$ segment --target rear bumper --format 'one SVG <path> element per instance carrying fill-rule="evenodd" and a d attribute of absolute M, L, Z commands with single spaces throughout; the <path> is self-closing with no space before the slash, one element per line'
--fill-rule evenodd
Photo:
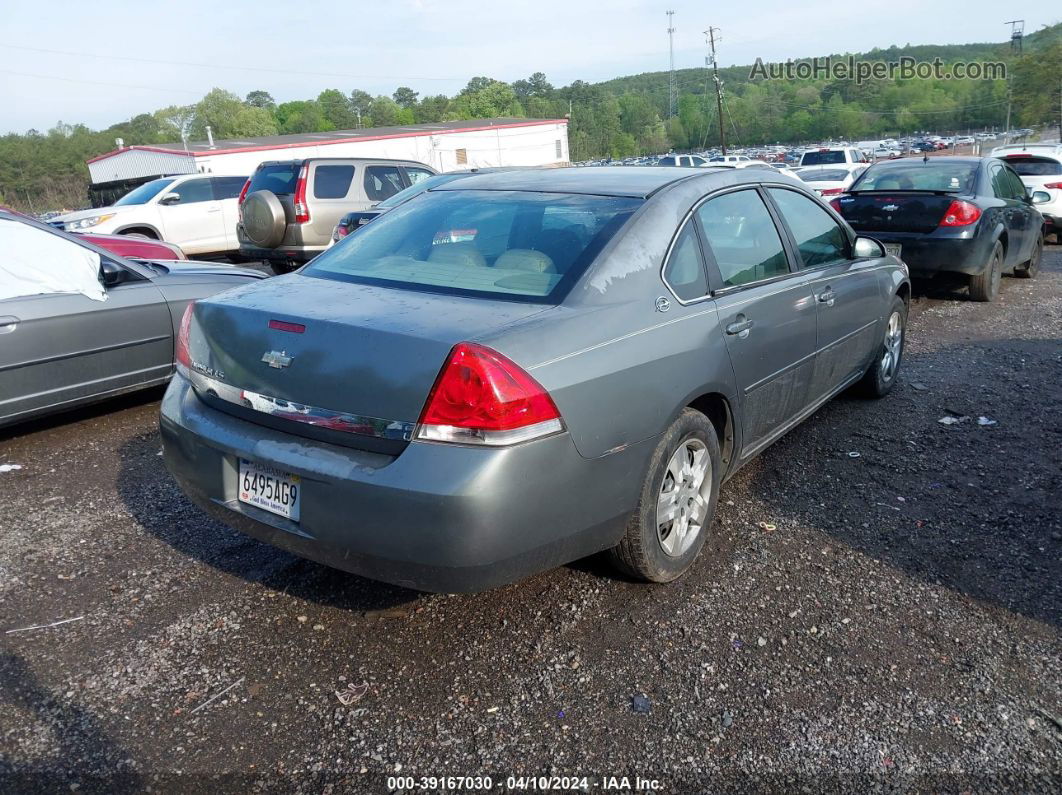
<path fill-rule="evenodd" d="M 567 433 L 501 450 L 413 442 L 397 457 L 359 451 L 296 437 L 242 420 L 205 406 L 182 377 L 176 375 L 162 402 L 160 425 L 166 465 L 187 494 L 209 514 L 249 535 L 312 560 L 373 579 L 426 591 L 471 592 L 493 588 L 611 547 L 619 540 L 636 502 L 653 440 L 597 460 L 582 459 Z M 297 524 L 236 500 L 238 461 L 242 457 L 301 476 L 301 521 Z"/>
<path fill-rule="evenodd" d="M 902 245 L 900 258 L 907 264 L 912 275 L 925 277 L 944 272 L 978 275 L 984 272 L 990 258 L 992 241 L 985 235 L 975 235 L 968 231 L 965 237 L 955 236 L 942 236 L 939 230 L 928 234 L 866 231 L 858 231 L 883 243 Z"/>
<path fill-rule="evenodd" d="M 248 259 L 257 259 L 275 262 L 288 262 L 305 263 L 312 259 L 327 248 L 330 240 L 320 245 L 306 245 L 302 244 L 290 245 L 281 245 L 275 248 L 262 248 L 250 241 L 243 230 L 242 225 L 237 225 L 237 236 L 240 254 Z"/>

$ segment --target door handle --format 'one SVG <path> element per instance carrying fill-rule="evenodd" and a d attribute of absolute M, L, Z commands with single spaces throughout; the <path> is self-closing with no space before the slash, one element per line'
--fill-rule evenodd
<path fill-rule="evenodd" d="M 835 294 L 829 286 L 818 296 L 818 300 L 820 303 L 824 303 L 829 307 L 833 307 L 835 300 Z"/>
<path fill-rule="evenodd" d="M 10 333 L 15 331 L 19 322 L 19 318 L 12 316 L 0 316 L 0 334 Z"/>
<path fill-rule="evenodd" d="M 752 320 L 747 319 L 743 314 L 740 314 L 735 321 L 726 326 L 725 330 L 728 335 L 735 335 L 743 339 L 749 336 L 750 330 L 754 324 Z"/>

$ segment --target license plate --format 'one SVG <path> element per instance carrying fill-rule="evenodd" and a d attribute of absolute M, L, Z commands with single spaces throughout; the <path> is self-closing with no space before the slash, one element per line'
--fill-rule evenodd
<path fill-rule="evenodd" d="M 902 246 L 898 244 L 889 244 L 884 244 L 885 251 L 887 255 L 892 255 L 898 258 L 901 258 L 901 254 Z"/>
<path fill-rule="evenodd" d="M 239 465 L 238 497 L 240 501 L 295 521 L 299 521 L 300 511 L 301 483 L 299 476 L 287 473 L 268 466 L 241 459 Z"/>

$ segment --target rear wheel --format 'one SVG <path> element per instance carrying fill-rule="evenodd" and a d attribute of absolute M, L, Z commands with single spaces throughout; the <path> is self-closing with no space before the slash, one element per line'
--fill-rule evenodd
<path fill-rule="evenodd" d="M 856 384 L 855 391 L 862 396 L 870 398 L 882 398 L 891 390 L 897 379 L 904 348 L 906 324 L 908 311 L 905 303 L 898 295 L 893 301 L 886 324 L 882 342 L 868 369 L 860 381 Z"/>
<path fill-rule="evenodd" d="M 988 264 L 983 273 L 970 277 L 969 294 L 973 300 L 981 302 L 991 302 L 999 295 L 1002 272 L 1003 246 L 998 240 L 994 245 Z"/>
<path fill-rule="evenodd" d="M 625 536 L 611 552 L 612 559 L 621 570 L 642 580 L 661 583 L 677 579 L 692 565 L 704 543 L 707 530 L 713 520 L 722 472 L 721 456 L 715 428 L 707 417 L 700 412 L 687 408 L 666 431 L 653 454 L 636 510 L 629 522 Z"/>
<path fill-rule="evenodd" d="M 1014 271 L 1015 277 L 1022 278 L 1032 278 L 1037 274 L 1042 256 L 1044 245 L 1044 234 L 1041 232 L 1038 237 L 1029 260 L 1016 267 Z"/>

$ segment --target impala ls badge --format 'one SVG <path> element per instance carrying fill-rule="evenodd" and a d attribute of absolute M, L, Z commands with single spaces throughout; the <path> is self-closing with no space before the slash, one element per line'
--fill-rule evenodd
<path fill-rule="evenodd" d="M 293 356 L 289 355 L 283 351 L 279 352 L 274 350 L 264 354 L 261 361 L 268 364 L 271 368 L 280 369 L 289 366 L 293 360 Z"/>

